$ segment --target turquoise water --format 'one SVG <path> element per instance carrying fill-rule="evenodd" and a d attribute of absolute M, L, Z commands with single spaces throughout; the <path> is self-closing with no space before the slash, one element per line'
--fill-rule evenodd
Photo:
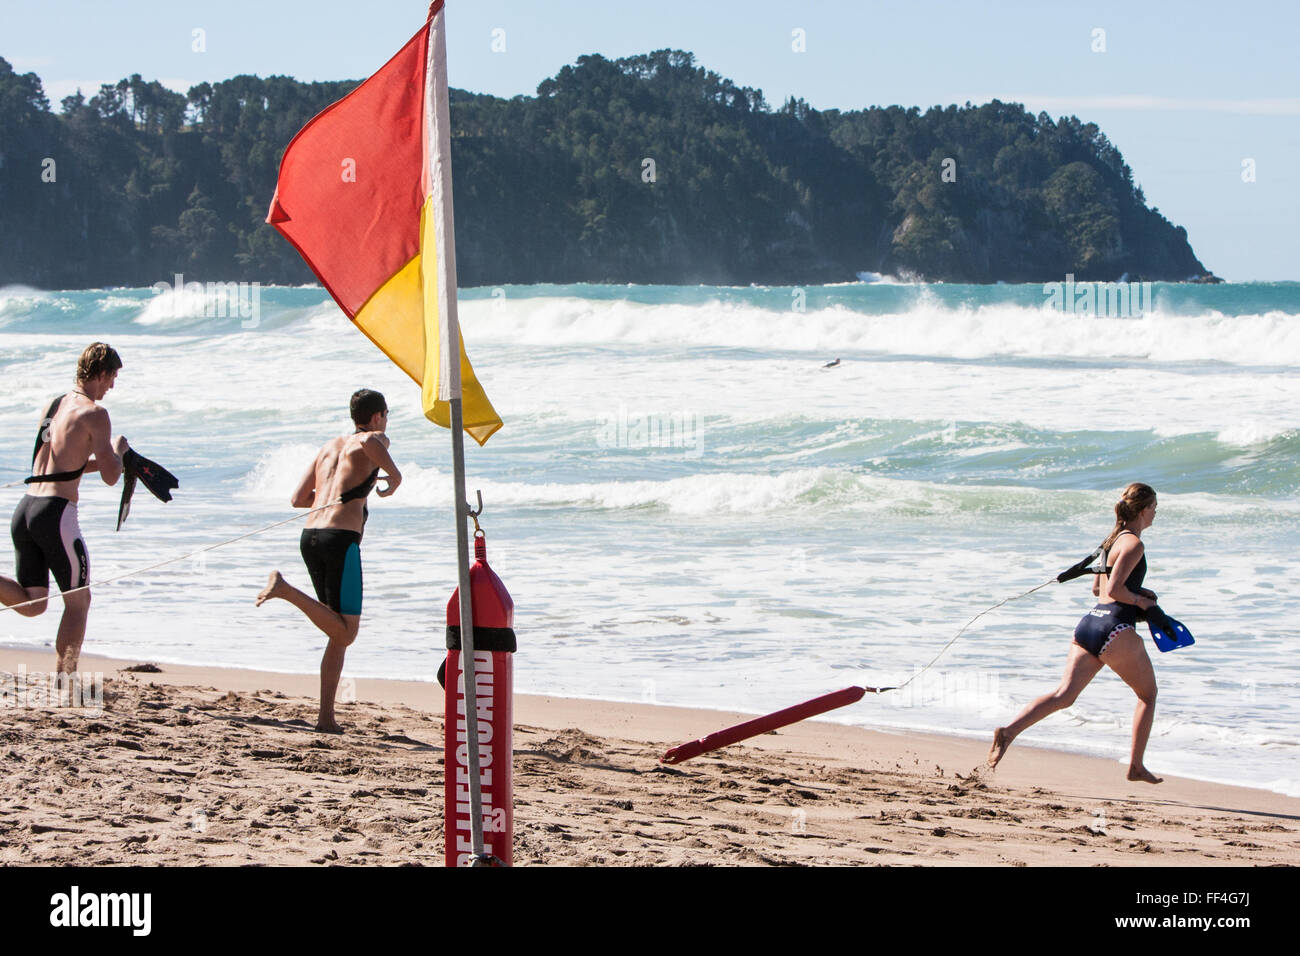
<path fill-rule="evenodd" d="M 464 290 L 461 311 L 470 354 L 507 426 L 483 448 L 469 448 L 469 489 L 482 489 L 491 560 L 517 600 L 517 690 L 766 712 L 852 683 L 889 684 L 914 674 L 978 611 L 1044 581 L 1085 554 L 1109 531 L 1111 506 L 1126 482 L 1144 480 L 1161 492 L 1159 520 L 1146 534 L 1151 586 L 1198 637 L 1195 647 L 1153 657 L 1162 689 L 1148 763 L 1155 770 L 1297 792 L 1297 555 L 1300 537 L 1300 283 L 1152 287 L 1154 308 L 1133 315 L 1050 307 L 1043 287 L 877 284 L 797 288 L 543 286 Z M 433 678 L 455 569 L 447 434 L 421 419 L 417 388 L 349 324 L 319 288 L 257 289 L 256 314 L 212 315 L 210 297 L 125 289 L 47 293 L 0 289 L 0 473 L 22 478 L 39 409 L 69 381 L 77 353 L 94 337 L 114 343 L 127 365 L 106 401 L 116 428 L 183 480 L 175 502 L 138 501 L 126 529 L 113 533 L 117 491 L 86 482 L 81 517 L 99 580 L 287 518 L 289 492 L 321 441 L 345 429 L 347 395 L 365 385 L 389 396 L 394 454 L 407 479 L 395 497 L 373 502 L 365 543 L 366 604 L 361 636 L 348 654 L 349 676 Z M 271 567 L 305 585 L 293 524 L 107 588 L 97 595 L 87 650 L 129 657 L 314 672 L 321 640 L 291 608 L 250 603 Z M 1052 586 L 985 616 L 905 693 L 869 699 L 832 717 L 864 726 L 926 729 L 982 736 L 1059 680 L 1074 623 L 1092 604 L 1086 581 Z M 1126 760 L 1134 697 L 1105 671 L 1072 708 L 1031 730 L 1025 740 Z M 0 618 L 0 641 L 22 647 L 51 643 L 55 621 Z"/>

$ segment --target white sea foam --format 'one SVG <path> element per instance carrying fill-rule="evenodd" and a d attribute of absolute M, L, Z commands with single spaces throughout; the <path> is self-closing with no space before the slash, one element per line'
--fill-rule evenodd
<path fill-rule="evenodd" d="M 835 355 L 850 354 L 922 355 L 964 359 L 995 357 L 1058 357 L 1092 360 L 1225 363 L 1274 367 L 1300 365 L 1300 315 L 1275 311 L 1258 315 L 1228 316 L 1212 311 L 1190 316 L 1156 312 L 1137 318 L 1107 318 L 1005 304 L 953 308 L 942 303 L 926 288 L 912 308 L 895 314 L 867 315 L 844 306 L 784 312 L 735 303 L 652 305 L 632 302 L 559 297 L 462 302 L 461 311 L 469 335 L 479 341 L 554 346 L 623 344 L 758 349 Z"/>
<path fill-rule="evenodd" d="M 968 485 L 883 477 L 829 467 L 793 468 L 770 474 L 740 471 L 706 473 L 659 480 L 619 480 L 600 482 L 482 481 L 483 495 L 502 506 L 598 509 L 632 511 L 653 507 L 675 515 L 760 515 L 793 511 L 854 514 L 885 514 L 960 518 L 981 522 L 994 515 L 1057 516 L 1065 512 L 1105 511 L 1114 491 L 1051 490 L 1009 485 Z M 1218 494 L 1165 492 L 1160 498 L 1164 514 L 1186 520 L 1251 521 L 1266 516 L 1300 516 L 1300 500 L 1276 501 Z M 315 454 L 316 446 L 294 442 L 266 453 L 240 484 L 239 495 L 266 502 L 285 501 Z M 402 496 L 392 504 L 402 507 L 442 507 L 451 496 L 451 477 L 448 471 L 398 459 L 403 476 Z"/>
<path fill-rule="evenodd" d="M 20 284 L 14 284 L 0 287 L 0 311 L 12 303 L 19 303 L 25 305 L 37 302 L 51 301 L 55 298 L 55 294 Z"/>
<path fill-rule="evenodd" d="M 1300 422 L 1264 421 L 1257 419 L 1243 419 L 1219 430 L 1216 436 L 1217 440 L 1226 445 L 1245 447 L 1261 445 L 1289 432 L 1295 432 Z"/>
<path fill-rule="evenodd" d="M 242 483 L 237 493 L 241 496 L 270 503 L 288 501 L 307 468 L 314 460 L 319 447 L 309 444 L 297 443 L 278 447 L 261 458 L 252 471 Z"/>

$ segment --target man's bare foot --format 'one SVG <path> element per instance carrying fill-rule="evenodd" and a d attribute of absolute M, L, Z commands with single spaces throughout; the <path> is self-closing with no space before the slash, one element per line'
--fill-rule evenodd
<path fill-rule="evenodd" d="M 261 606 L 266 600 L 277 597 L 281 597 L 285 584 L 284 580 L 278 571 L 272 571 L 269 577 L 267 585 L 257 596 L 255 602 L 255 606 Z"/>
<path fill-rule="evenodd" d="M 986 762 L 990 769 L 995 768 L 1013 741 L 1007 736 L 1005 728 L 996 728 L 994 734 L 994 738 Z"/>
<path fill-rule="evenodd" d="M 327 722 L 323 721 L 319 721 L 314 729 L 318 732 L 332 734 L 343 734 L 344 728 L 336 722 L 332 721 Z"/>
<path fill-rule="evenodd" d="M 1138 782 L 1145 782 L 1153 784 L 1157 784 L 1162 782 L 1163 778 L 1157 777 L 1143 766 L 1130 767 L 1127 777 L 1128 780 Z"/>

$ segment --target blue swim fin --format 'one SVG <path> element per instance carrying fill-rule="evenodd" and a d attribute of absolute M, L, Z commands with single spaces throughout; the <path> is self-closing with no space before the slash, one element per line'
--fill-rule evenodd
<path fill-rule="evenodd" d="M 1165 652 L 1194 644 L 1194 638 L 1185 626 L 1167 615 L 1156 605 L 1146 611 L 1146 617 L 1152 638 L 1159 650 Z"/>

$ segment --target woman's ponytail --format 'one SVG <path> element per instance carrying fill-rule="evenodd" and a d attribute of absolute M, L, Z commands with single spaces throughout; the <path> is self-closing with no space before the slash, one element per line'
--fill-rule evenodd
<path fill-rule="evenodd" d="M 1103 556 L 1129 523 L 1135 519 L 1156 500 L 1156 493 L 1150 486 L 1139 482 L 1135 482 L 1126 487 L 1121 498 L 1114 506 L 1116 522 L 1110 534 L 1102 544 Z"/>

